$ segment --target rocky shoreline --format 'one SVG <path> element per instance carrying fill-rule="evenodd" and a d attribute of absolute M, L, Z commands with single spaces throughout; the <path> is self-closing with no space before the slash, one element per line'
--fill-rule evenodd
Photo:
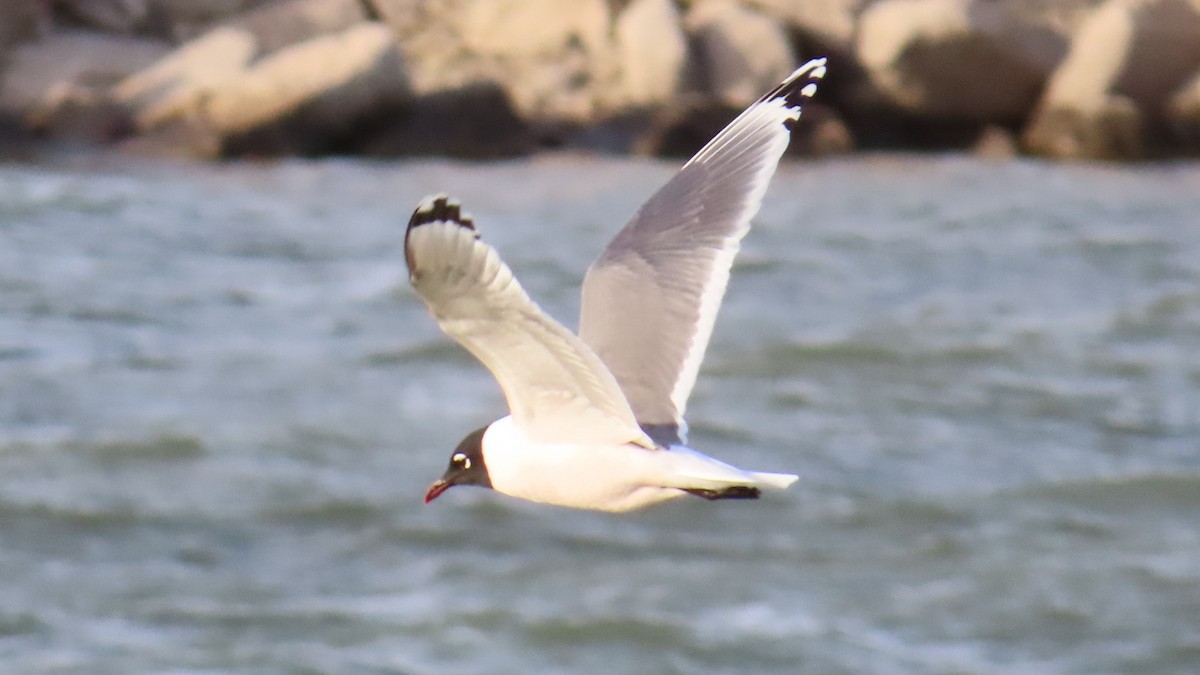
<path fill-rule="evenodd" d="M 515 156 L 555 147 L 674 156 L 691 152 L 749 102 L 808 57 L 829 55 L 830 75 L 799 129 L 795 152 L 812 155 L 873 148 L 970 149 L 992 155 L 1030 154 L 1058 159 L 1134 160 L 1200 155 L 1200 0 L 320 0 L 10 0 L 0 7 L 0 148 L 58 145 L 109 148 L 136 154 L 206 158 L 346 154 L 382 157 L 436 155 L 476 159 Z"/>

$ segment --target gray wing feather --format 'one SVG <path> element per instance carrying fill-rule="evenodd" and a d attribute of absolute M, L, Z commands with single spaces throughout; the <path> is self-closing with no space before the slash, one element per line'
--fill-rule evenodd
<path fill-rule="evenodd" d="M 591 266 L 583 283 L 580 337 L 597 354 L 617 380 L 642 428 L 660 445 L 683 442 L 683 415 L 726 287 L 732 262 L 789 140 L 790 131 L 800 113 L 800 101 L 815 93 L 815 82 L 825 75 L 825 59 L 814 59 L 795 71 L 780 85 L 753 104 L 704 147 L 638 211 Z"/>
<path fill-rule="evenodd" d="M 471 352 L 491 371 L 503 391 L 515 423 L 536 443 L 634 443 L 654 448 L 653 442 L 642 432 L 616 381 L 599 359 L 581 340 L 546 314 L 532 302 L 494 250 L 479 239 L 473 221 L 453 200 L 440 196 L 425 199 L 412 216 L 405 238 L 405 254 L 413 287 L 428 306 L 442 330 Z"/>

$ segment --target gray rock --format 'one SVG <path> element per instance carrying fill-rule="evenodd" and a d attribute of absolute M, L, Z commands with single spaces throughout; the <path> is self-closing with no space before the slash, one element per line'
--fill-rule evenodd
<path fill-rule="evenodd" d="M 274 0 L 148 0 L 148 9 L 145 21 L 145 30 L 154 35 L 179 44 L 193 39 L 222 23 L 233 20 L 242 13 Z"/>
<path fill-rule="evenodd" d="M 1169 98 L 1200 66 L 1200 3 L 1187 0 L 1110 0 L 1089 16 L 1072 41 L 1069 54 L 1055 72 L 1023 137 L 1026 148 L 1034 153 L 1061 158 L 1138 158 L 1153 152 L 1168 142 L 1161 132 Z"/>
<path fill-rule="evenodd" d="M 404 62 L 388 28 L 379 22 L 364 22 L 339 33 L 318 37 L 280 50 L 252 65 L 239 75 L 210 90 L 200 103 L 199 116 L 226 141 L 226 150 L 235 154 L 313 153 L 327 151 L 362 131 L 358 125 L 367 124 L 399 109 L 410 97 Z"/>
<path fill-rule="evenodd" d="M 433 0 L 414 4 L 403 0 L 370 0 L 377 13 L 393 28 L 408 64 L 413 90 L 419 96 L 458 91 L 478 91 L 473 87 L 490 83 L 500 83 L 517 114 L 527 120 L 556 120 L 574 123 L 594 118 L 604 105 L 602 99 L 611 92 L 616 70 L 609 33 L 611 19 L 606 0 L 582 0 L 565 3 L 541 0 Z"/>
<path fill-rule="evenodd" d="M 472 160 L 501 158 L 527 154 L 535 148 L 535 141 L 529 125 L 517 115 L 504 89 L 495 83 L 481 83 L 454 89 L 442 90 L 418 97 L 379 132 L 365 139 L 355 150 L 371 156 L 385 156 L 440 155 Z"/>
<path fill-rule="evenodd" d="M 781 24 L 773 18 L 729 0 L 711 0 L 693 6 L 685 18 L 685 25 L 698 51 L 697 69 L 702 75 L 705 90 L 731 106 L 744 107 L 766 92 L 796 67 L 797 61 L 788 37 Z"/>
<path fill-rule="evenodd" d="M 862 16 L 856 52 L 872 83 L 892 105 L 919 116 L 985 122 L 1011 122 L 1024 119 L 1036 104 L 1043 85 L 1067 51 L 1066 37 L 1016 10 L 1010 4 L 988 0 L 884 0 L 871 6 Z"/>
<path fill-rule="evenodd" d="M 239 76 L 250 64 L 259 52 L 259 44 L 254 34 L 244 28 L 228 26 L 216 29 L 186 44 L 152 65 L 128 77 L 115 88 L 115 97 L 129 108 L 138 128 L 143 131 L 154 129 L 176 121 L 193 113 L 202 99 L 214 89 Z"/>
<path fill-rule="evenodd" d="M 609 10 L 604 0 L 573 0 L 569 3 L 558 0 L 480 0 L 466 5 L 459 18 L 459 28 L 466 48 L 476 53 L 509 56 L 553 55 L 559 53 L 570 40 L 579 40 L 587 51 L 598 52 L 606 40 L 609 26 Z"/>
<path fill-rule="evenodd" d="M 361 0 L 276 0 L 241 15 L 226 25 L 247 30 L 257 37 L 259 55 L 267 55 L 285 47 L 319 36 L 343 31 L 369 18 Z"/>
<path fill-rule="evenodd" d="M 130 128 L 128 116 L 118 112 L 109 94 L 112 85 L 128 75 L 156 61 L 169 51 L 169 45 L 155 40 L 119 37 L 87 32 L 65 31 L 53 34 L 44 39 L 19 46 L 10 54 L 10 64 L 0 89 L 0 113 L 21 120 L 26 127 L 62 137 L 108 140 Z M 88 119 L 88 111 L 95 111 L 95 118 Z"/>
<path fill-rule="evenodd" d="M 1147 155 L 1145 116 L 1129 97 L 1110 95 L 1089 102 L 1086 107 L 1056 107 L 1041 111 L 1022 135 L 1022 145 L 1027 151 L 1060 159 L 1098 159 L 1102 160 L 1139 159 Z"/>
<path fill-rule="evenodd" d="M 149 0 L 58 0 L 53 4 L 58 22 L 89 30 L 112 33 L 129 36 L 136 34 L 144 25 L 149 13 Z"/>
<path fill-rule="evenodd" d="M 6 0 L 0 7 L 0 66 L 3 65 L 5 54 L 8 50 L 18 44 L 36 39 L 47 29 L 50 21 L 49 7 L 40 0 Z"/>
<path fill-rule="evenodd" d="M 1181 151 L 1193 154 L 1200 154 L 1200 69 L 1194 76 L 1171 96 L 1166 112 L 1167 121 L 1172 137 L 1178 144 Z"/>
<path fill-rule="evenodd" d="M 860 14 L 875 0 L 747 0 L 746 4 L 778 19 L 800 35 L 805 44 L 814 50 L 839 56 L 852 54 L 854 50 L 854 38 Z"/>
<path fill-rule="evenodd" d="M 618 14 L 615 30 L 623 100 L 626 105 L 645 106 L 660 104 L 679 94 L 688 60 L 688 47 L 681 25 L 679 14 L 671 0 L 634 0 Z"/>
<path fill-rule="evenodd" d="M 340 32 L 366 21 L 365 9 L 355 0 L 279 0 L 250 11 L 186 43 L 158 63 L 126 79 L 115 91 L 116 98 L 130 108 L 138 128 L 146 131 L 170 124 L 195 113 L 199 103 L 212 92 L 239 78 L 253 62 L 291 45 L 323 35 Z"/>
<path fill-rule="evenodd" d="M 429 23 L 432 15 L 437 14 L 441 6 L 447 3 L 447 0 L 363 0 L 372 16 L 390 26 L 401 40 L 413 34 Z"/>
<path fill-rule="evenodd" d="M 985 128 L 976 140 L 972 148 L 972 152 L 979 157 L 992 160 L 1003 160 L 1015 158 L 1019 153 L 1019 147 L 1017 139 L 1012 131 L 1002 127 L 992 125 Z"/>

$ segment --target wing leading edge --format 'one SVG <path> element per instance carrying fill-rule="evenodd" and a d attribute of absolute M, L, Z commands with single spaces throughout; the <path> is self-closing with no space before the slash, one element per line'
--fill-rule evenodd
<path fill-rule="evenodd" d="M 733 259 L 790 139 L 790 131 L 799 118 L 803 101 L 813 96 L 826 71 L 826 58 L 810 60 L 744 111 L 688 161 L 676 176 L 645 203 L 590 267 L 583 285 L 579 336 L 598 355 L 616 379 L 642 428 L 657 442 L 668 445 L 685 441 L 683 416 L 726 288 Z"/>

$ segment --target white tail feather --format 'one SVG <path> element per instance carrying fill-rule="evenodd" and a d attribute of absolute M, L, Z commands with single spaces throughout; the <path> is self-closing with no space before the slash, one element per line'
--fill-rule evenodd
<path fill-rule="evenodd" d="M 760 472 L 749 472 L 758 485 L 780 489 L 785 489 L 798 480 L 799 476 L 791 474 Z"/>
<path fill-rule="evenodd" d="M 669 448 L 665 453 L 658 456 L 668 461 L 667 469 L 671 477 L 664 484 L 680 488 L 719 489 L 738 485 L 784 489 L 799 479 L 797 475 L 746 471 L 684 446 L 677 445 Z"/>

